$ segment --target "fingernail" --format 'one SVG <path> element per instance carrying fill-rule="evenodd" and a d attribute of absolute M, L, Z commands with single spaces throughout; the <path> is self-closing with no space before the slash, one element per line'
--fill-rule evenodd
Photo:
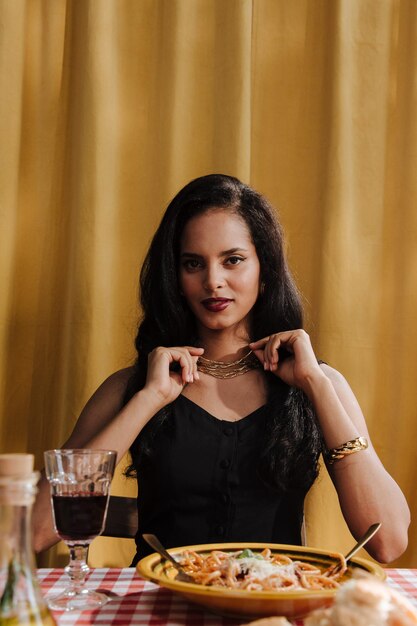
<path fill-rule="evenodd" d="M 200 380 L 200 377 L 197 371 L 194 375 L 194 376 L 196 380 Z"/>
<path fill-rule="evenodd" d="M 268 365 L 266 361 L 264 361 L 264 370 L 267 370 L 268 369 Z"/>

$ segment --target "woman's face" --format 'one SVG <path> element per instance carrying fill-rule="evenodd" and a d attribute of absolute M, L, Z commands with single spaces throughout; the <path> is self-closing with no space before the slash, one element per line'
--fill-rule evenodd
<path fill-rule="evenodd" d="M 180 248 L 179 282 L 182 293 L 195 316 L 201 333 L 205 328 L 212 330 L 224 330 L 234 328 L 239 335 L 249 336 L 249 314 L 258 297 L 260 278 L 260 263 L 248 227 L 242 218 L 231 210 L 215 208 L 193 218 L 188 221 L 183 231 Z"/>

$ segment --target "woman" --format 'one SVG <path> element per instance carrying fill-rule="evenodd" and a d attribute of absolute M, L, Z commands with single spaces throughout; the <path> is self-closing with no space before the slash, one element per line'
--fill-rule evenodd
<path fill-rule="evenodd" d="M 356 538 L 377 520 L 383 525 L 366 548 L 380 562 L 390 562 L 406 549 L 409 510 L 399 487 L 384 469 L 371 444 L 362 412 L 350 387 L 338 372 L 317 360 L 306 332 L 302 328 L 302 310 L 299 295 L 285 261 L 282 230 L 265 198 L 233 177 L 213 174 L 188 183 L 171 202 L 154 237 L 141 272 L 141 301 L 143 313 L 136 340 L 138 355 L 135 366 L 112 374 L 88 401 L 65 447 L 116 448 L 120 459 L 130 448 L 133 462 L 127 473 L 137 473 L 139 520 L 136 560 L 150 551 L 141 538 L 142 532 L 155 532 L 166 546 L 225 541 L 256 541 L 300 544 L 304 497 L 317 476 L 319 456 L 322 450 L 350 531 Z M 43 486 L 35 510 L 35 546 L 41 550 L 55 541 L 50 515 L 44 515 L 49 500 Z"/>

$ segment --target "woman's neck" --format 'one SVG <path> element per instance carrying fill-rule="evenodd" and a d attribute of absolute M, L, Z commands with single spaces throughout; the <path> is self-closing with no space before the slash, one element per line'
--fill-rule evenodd
<path fill-rule="evenodd" d="M 204 349 L 204 357 L 211 360 L 222 361 L 233 361 L 241 358 L 246 355 L 249 350 L 248 344 L 250 340 L 247 337 L 241 336 L 240 337 L 230 333 L 218 333 L 206 332 L 200 334 L 200 344 Z"/>

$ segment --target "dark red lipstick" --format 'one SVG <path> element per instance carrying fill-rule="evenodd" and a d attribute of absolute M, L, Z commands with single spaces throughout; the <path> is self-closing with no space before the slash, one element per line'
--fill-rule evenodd
<path fill-rule="evenodd" d="M 209 298 L 202 301 L 202 303 L 206 309 L 212 312 L 218 312 L 222 311 L 227 308 L 227 307 L 232 301 L 231 299 L 223 298 Z"/>

